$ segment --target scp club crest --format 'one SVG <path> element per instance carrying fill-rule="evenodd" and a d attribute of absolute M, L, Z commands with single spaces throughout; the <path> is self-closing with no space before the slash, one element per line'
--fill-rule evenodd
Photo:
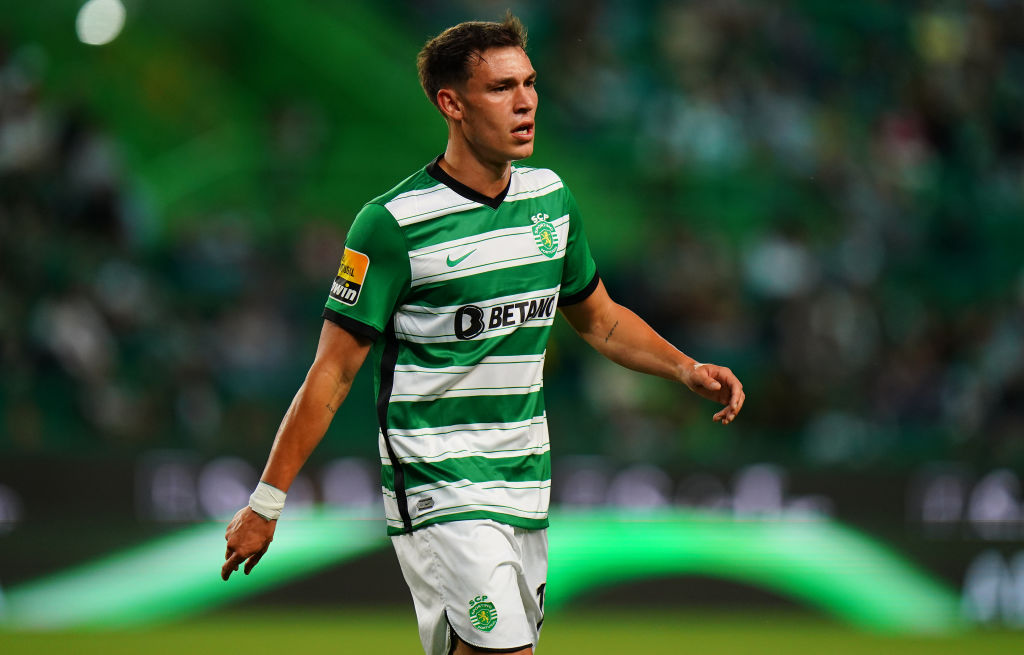
<path fill-rule="evenodd" d="M 484 632 L 490 632 L 495 626 L 498 620 L 497 612 L 493 603 L 489 601 L 486 595 L 474 597 L 469 604 L 469 617 L 470 621 L 475 628 Z"/>
<path fill-rule="evenodd" d="M 557 253 L 558 247 L 558 243 L 556 230 L 549 221 L 549 215 L 544 213 L 539 213 L 530 217 L 533 224 L 532 232 L 540 252 L 547 257 L 551 258 Z"/>

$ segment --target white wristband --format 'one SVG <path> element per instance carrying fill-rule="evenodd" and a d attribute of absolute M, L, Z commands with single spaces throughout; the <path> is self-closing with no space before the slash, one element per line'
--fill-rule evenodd
<path fill-rule="evenodd" d="M 251 495 L 249 501 L 249 507 L 256 513 L 268 521 L 277 520 L 280 516 L 285 503 L 286 493 L 266 483 L 261 481 Z"/>

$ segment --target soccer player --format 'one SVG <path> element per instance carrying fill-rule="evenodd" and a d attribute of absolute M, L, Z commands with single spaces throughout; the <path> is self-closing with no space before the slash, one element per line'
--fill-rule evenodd
<path fill-rule="evenodd" d="M 428 654 L 497 652 L 533 653 L 542 620 L 546 574 L 550 457 L 542 387 L 542 370 L 547 339 L 557 308 L 588 344 L 619 365 L 679 382 L 698 394 L 725 406 L 712 417 L 725 425 L 734 420 L 745 401 L 741 384 L 729 368 L 696 362 L 661 338 L 639 316 L 610 300 L 592 259 L 575 199 L 561 178 L 550 170 L 511 165 L 533 154 L 537 103 L 536 74 L 525 51 L 526 34 L 519 20 L 509 14 L 502 23 L 470 22 L 453 26 L 425 44 L 417 59 L 421 85 L 448 125 L 445 152 L 387 193 L 364 205 L 349 230 L 339 270 L 328 297 L 315 360 L 283 419 L 257 490 L 228 526 L 224 580 L 243 563 L 247 575 L 268 550 L 289 485 L 326 430 L 368 353 L 374 366 L 386 525 L 414 600 L 422 643 Z"/>

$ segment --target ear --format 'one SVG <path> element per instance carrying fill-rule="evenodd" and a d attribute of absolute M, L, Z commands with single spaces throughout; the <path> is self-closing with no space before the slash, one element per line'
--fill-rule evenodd
<path fill-rule="evenodd" d="M 456 91 L 450 88 L 443 88 L 438 91 L 437 98 L 437 104 L 443 115 L 447 118 L 458 121 L 463 118 L 463 104 Z"/>

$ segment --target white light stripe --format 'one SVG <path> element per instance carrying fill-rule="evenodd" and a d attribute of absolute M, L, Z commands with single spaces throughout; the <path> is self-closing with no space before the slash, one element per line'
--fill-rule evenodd
<path fill-rule="evenodd" d="M 470 246 L 476 245 L 494 239 L 498 239 L 528 233 L 532 234 L 532 226 L 520 226 L 505 228 L 479 233 L 453 240 L 439 243 L 409 251 L 410 260 L 429 255 L 440 253 L 450 254 L 450 250 L 464 250 Z M 456 253 L 460 255 L 465 253 Z"/>
<path fill-rule="evenodd" d="M 413 365 L 399 365 L 395 367 L 393 390 L 390 401 L 395 402 L 408 401 L 412 402 L 454 397 L 527 394 L 539 390 L 542 386 L 542 378 L 544 354 L 536 355 L 484 357 L 477 366 L 459 366 L 432 368 Z"/>
<path fill-rule="evenodd" d="M 428 437 L 443 437 L 455 432 L 472 431 L 502 430 L 506 431 L 517 430 L 530 427 L 532 425 L 545 425 L 546 414 L 521 421 L 509 422 L 494 422 L 459 424 L 443 426 L 407 429 L 399 429 L 391 428 L 388 432 L 390 436 L 427 438 Z"/>
<path fill-rule="evenodd" d="M 407 456 L 398 455 L 399 463 L 404 464 L 412 464 L 433 463 L 468 457 L 480 457 L 490 459 L 498 459 L 522 457 L 541 455 L 550 451 L 549 441 L 539 445 L 531 447 L 505 450 L 482 451 L 469 449 L 460 449 L 444 446 L 444 450 L 427 455 Z M 389 458 L 385 457 L 381 459 L 381 464 L 388 466 L 391 462 Z"/>
<path fill-rule="evenodd" d="M 557 286 L 549 289 L 509 295 L 483 301 L 469 302 L 462 306 L 431 307 L 416 305 L 404 305 L 399 307 L 395 314 L 394 324 L 396 337 L 402 340 L 421 343 L 458 341 L 455 335 L 455 323 L 456 313 L 465 305 L 473 305 L 480 308 L 483 313 L 485 326 L 483 332 L 474 338 L 484 339 L 509 334 L 522 325 L 527 324 L 531 327 L 540 327 L 552 324 L 558 300 L 557 295 L 561 286 Z M 519 303 L 544 300 L 551 298 L 551 313 L 523 320 L 522 312 L 512 311 L 513 325 L 490 328 L 490 317 L 492 308 Z M 530 310 L 528 305 L 524 310 Z"/>
<path fill-rule="evenodd" d="M 530 420 L 507 423 L 465 424 L 434 428 L 426 428 L 410 430 L 389 430 L 389 438 L 393 451 L 402 463 L 433 462 L 451 458 L 474 456 L 493 458 L 517 457 L 543 453 L 550 449 L 545 417 L 539 416 Z M 382 464 L 390 464 L 390 459 L 385 450 L 381 458 Z"/>
<path fill-rule="evenodd" d="M 560 181 L 549 186 L 535 190 L 525 191 L 509 196 L 504 200 L 507 202 L 514 202 L 527 199 L 541 197 L 545 196 L 564 187 Z"/>
<path fill-rule="evenodd" d="M 436 506 L 412 519 L 412 523 L 414 527 L 427 521 L 450 515 L 473 511 L 481 511 L 499 514 L 504 514 L 529 519 L 545 519 L 548 515 L 547 510 L 542 510 L 531 511 L 512 506 L 502 505 L 485 505 L 481 504 L 471 505 L 463 503 L 463 506 L 449 508 Z"/>
<path fill-rule="evenodd" d="M 507 335 L 512 333 L 521 327 L 526 328 L 539 328 L 552 325 L 554 321 L 554 314 L 550 317 L 542 320 L 532 320 L 525 324 L 486 330 L 473 339 L 488 339 Z M 459 341 L 458 337 L 453 334 L 449 335 L 429 336 L 420 336 L 400 333 L 396 332 L 396 337 L 400 340 L 415 343 L 442 343 Z"/>
<path fill-rule="evenodd" d="M 398 195 L 384 205 L 402 227 L 447 215 L 481 207 L 481 203 L 467 199 L 443 183 L 439 183 L 434 186 L 424 189 L 417 189 Z M 503 201 L 511 202 L 548 195 L 564 186 L 560 178 L 552 170 L 526 167 L 514 167 L 508 194 Z"/>
<path fill-rule="evenodd" d="M 524 518 L 541 519 L 546 518 L 550 497 L 550 480 L 536 482 L 514 483 L 501 481 L 445 483 L 428 488 L 424 487 L 407 492 L 407 500 L 413 525 L 441 516 L 464 512 L 481 511 L 500 513 Z M 391 527 L 403 527 L 394 492 L 382 488 L 387 522 Z M 432 507 L 422 511 L 417 508 L 417 503 L 428 496 L 433 502 Z"/>
<path fill-rule="evenodd" d="M 481 360 L 478 365 L 510 364 L 533 363 L 540 363 L 543 359 L 543 354 L 525 354 L 521 355 L 498 355 L 486 357 Z M 400 364 L 395 366 L 395 371 L 416 372 L 439 372 L 453 374 L 464 373 L 474 369 L 474 366 L 452 366 L 432 368 L 409 364 Z"/>
<path fill-rule="evenodd" d="M 403 227 L 448 214 L 469 210 L 481 206 L 478 202 L 468 200 L 443 184 L 438 185 L 427 190 L 417 190 L 401 194 L 384 205 L 402 228 Z"/>
<path fill-rule="evenodd" d="M 431 187 L 427 188 L 411 190 L 395 196 L 390 202 L 402 201 L 414 197 L 420 197 L 448 189 L 448 187 L 444 184 L 439 182 Z"/>
<path fill-rule="evenodd" d="M 499 489 L 509 491 L 526 491 L 550 488 L 550 479 L 536 481 L 511 481 L 499 480 L 472 482 L 467 480 L 434 482 L 407 489 L 407 495 L 420 494 L 432 491 L 448 489 L 481 488 L 487 490 Z M 397 497 L 395 492 L 382 487 L 385 497 L 393 499 Z"/>
<path fill-rule="evenodd" d="M 461 308 L 468 305 L 474 305 L 483 309 L 488 309 L 492 307 L 520 302 L 547 298 L 559 293 L 560 285 L 551 288 L 503 296 L 484 300 L 468 301 L 461 305 L 441 306 L 411 305 L 400 305 L 395 314 L 403 316 L 411 320 L 417 320 L 423 316 L 451 316 Z"/>
<path fill-rule="evenodd" d="M 409 252 L 412 277 L 411 286 L 416 287 L 423 284 L 460 278 L 482 273 L 562 258 L 565 252 L 569 229 L 569 215 L 549 221 L 556 230 L 558 243 L 556 253 L 550 258 L 541 253 L 530 226 L 503 229 L 451 241 Z M 462 258 L 457 266 L 448 266 L 449 257 Z"/>
<path fill-rule="evenodd" d="M 548 518 L 548 511 L 538 512 L 524 511 L 514 507 L 495 505 L 485 505 L 463 504 L 461 506 L 448 508 L 432 508 L 429 513 L 425 513 L 411 520 L 413 529 L 430 520 L 436 520 L 443 517 L 456 515 L 471 512 L 485 512 L 490 514 L 512 516 L 523 519 L 540 520 Z M 387 527 L 401 529 L 405 526 L 399 517 L 392 518 L 388 511 L 391 505 L 397 508 L 397 504 L 385 501 L 386 519 Z"/>
<path fill-rule="evenodd" d="M 506 197 L 506 201 L 514 201 L 523 199 L 543 196 L 558 190 L 564 186 L 559 176 L 549 169 L 531 168 L 514 168 L 514 173 L 508 195 Z"/>

